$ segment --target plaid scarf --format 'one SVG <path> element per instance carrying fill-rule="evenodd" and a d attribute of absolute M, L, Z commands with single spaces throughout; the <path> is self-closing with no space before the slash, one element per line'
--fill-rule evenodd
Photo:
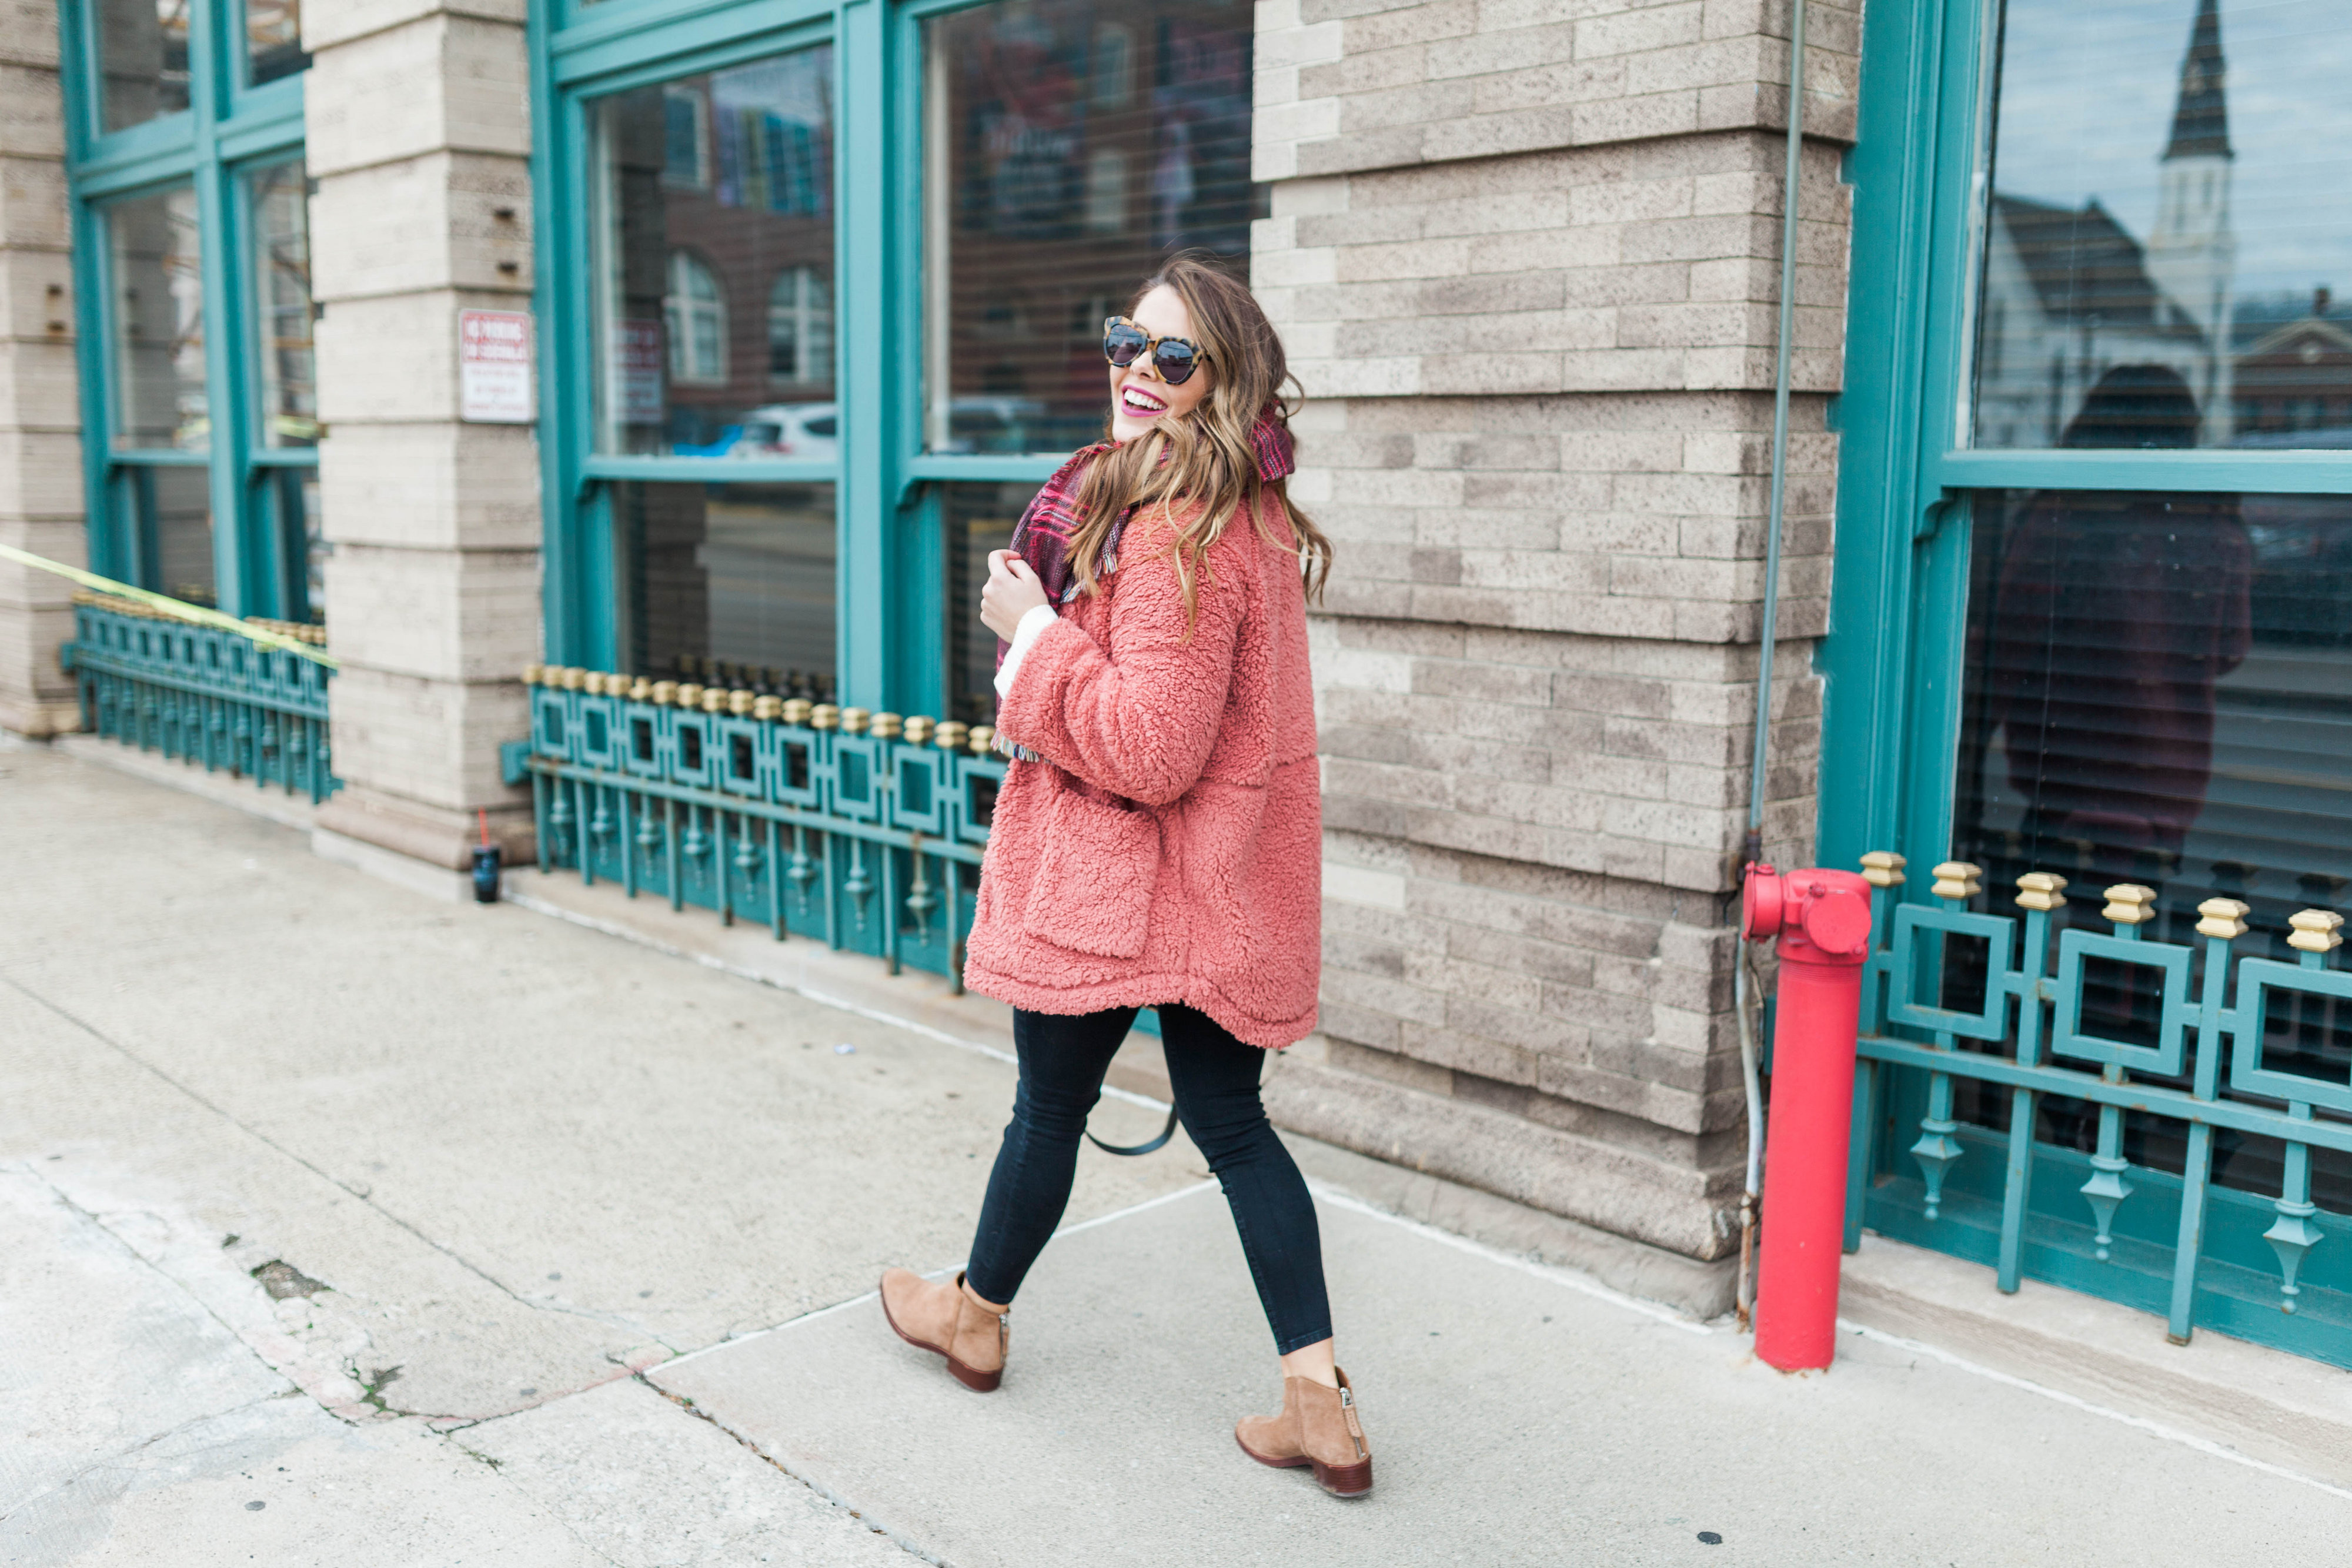
<path fill-rule="evenodd" d="M 1075 597 L 1079 589 L 1069 545 L 1079 522 L 1076 503 L 1087 465 L 1096 457 L 1115 449 L 1119 443 L 1108 440 L 1077 450 L 1048 480 L 1033 499 L 1014 528 L 1008 546 L 1035 571 L 1050 602 L 1060 606 Z M 1260 480 L 1269 483 L 1286 477 L 1295 470 L 1295 441 L 1271 407 L 1260 414 L 1249 435 Z M 1127 517 L 1123 512 L 1107 533 L 1096 575 L 1107 576 L 1117 570 L 1118 548 Z M 1026 760 L 1036 760 L 1035 753 L 999 737 L 995 745 L 1002 753 Z M 1010 645 L 1000 638 L 996 657 L 1000 668 Z"/>
<path fill-rule="evenodd" d="M 1077 528 L 1076 498 L 1087 465 L 1097 456 L 1115 449 L 1119 443 L 1106 441 L 1078 450 L 1058 469 L 1034 497 L 1013 530 L 1009 547 L 1035 570 L 1052 603 L 1066 603 L 1077 591 L 1076 575 L 1070 556 L 1070 542 Z M 1295 470 L 1295 443 L 1270 409 L 1256 423 L 1249 434 L 1260 480 L 1270 483 L 1286 477 Z M 1106 538 L 1097 575 L 1105 577 L 1116 570 L 1118 548 L 1126 519 L 1124 515 L 1113 522 Z M 999 664 L 1006 646 L 1000 639 Z"/>

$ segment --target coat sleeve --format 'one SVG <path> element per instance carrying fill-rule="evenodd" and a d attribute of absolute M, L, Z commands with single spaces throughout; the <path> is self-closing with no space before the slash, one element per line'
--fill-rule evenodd
<path fill-rule="evenodd" d="M 1105 586 L 1108 598 L 1108 646 L 1066 617 L 1047 627 L 1028 651 L 996 722 L 1000 733 L 1097 789 L 1143 804 L 1165 805 L 1181 797 L 1200 777 L 1219 736 L 1246 592 L 1247 556 L 1226 547 L 1248 534 L 1247 519 L 1239 517 L 1206 557 L 1190 632 L 1166 524 L 1130 523 L 1118 570 Z"/>

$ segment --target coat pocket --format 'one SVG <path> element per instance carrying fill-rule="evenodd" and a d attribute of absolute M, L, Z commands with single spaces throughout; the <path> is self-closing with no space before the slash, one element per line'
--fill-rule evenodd
<path fill-rule="evenodd" d="M 1026 902 L 1024 925 L 1032 935 L 1074 951 L 1107 957 L 1131 958 L 1142 954 L 1160 862 L 1160 828 L 1155 816 L 1064 789 L 1051 807 L 1041 860 Z"/>

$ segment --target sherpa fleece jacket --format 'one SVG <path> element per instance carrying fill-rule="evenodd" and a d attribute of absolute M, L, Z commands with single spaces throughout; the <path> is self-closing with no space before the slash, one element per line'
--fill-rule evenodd
<path fill-rule="evenodd" d="M 1260 497 L 1265 530 L 1236 516 L 1206 554 L 1189 634 L 1168 519 L 1137 516 L 1123 533 L 1118 566 L 1095 594 L 1075 596 L 1027 650 L 996 719 L 999 734 L 1041 758 L 1012 761 L 995 807 L 964 972 L 967 987 L 1028 1010 L 1064 1015 L 1177 1002 L 1203 1011 L 1243 1041 L 1279 1050 L 1314 1029 L 1320 956 L 1320 800 L 1300 560 L 1279 502 Z"/>

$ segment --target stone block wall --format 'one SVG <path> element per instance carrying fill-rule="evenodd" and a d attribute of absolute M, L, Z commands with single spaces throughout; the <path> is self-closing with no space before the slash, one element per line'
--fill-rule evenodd
<path fill-rule="evenodd" d="M 316 297 L 326 308 L 319 327 L 321 516 L 333 549 L 326 578 L 333 647 L 344 664 L 332 688 L 336 766 L 346 788 L 319 813 L 320 828 L 454 869 L 466 865 L 479 809 L 515 859 L 530 842 L 528 800 L 498 779 L 498 745 L 529 727 L 520 672 L 541 650 L 539 466 L 532 427 L 459 422 L 457 317 L 463 308 L 529 309 L 532 259 L 527 56 L 521 0 L 313 0 L 304 10 L 304 38 L 314 57 L 306 93 Z"/>
<path fill-rule="evenodd" d="M 1308 396 L 1295 494 L 1338 543 L 1339 565 L 1314 629 L 1327 828 L 1323 1036 L 1275 1078 L 1276 1113 L 1289 1125 L 1705 1260 L 1732 1252 L 1745 1134 L 1730 982 L 1762 599 L 1782 203 L 1788 6 L 1757 0 L 1265 0 L 1259 6 L 1256 171 L 1275 190 L 1255 235 L 1253 274 Z M 1837 144 L 1851 134 L 1858 13 L 1818 0 L 1810 12 L 1789 486 L 1766 831 L 1768 856 L 1801 862 L 1810 851 L 1820 705 L 1809 649 L 1825 625 L 1835 453 L 1823 414 L 1841 370 L 1848 214 Z"/>
<path fill-rule="evenodd" d="M 77 567 L 86 564 L 69 205 L 66 181 L 58 15 L 54 0 L 0 0 L 0 542 Z M 71 634 L 70 582 L 48 573 L 0 560 L 0 727 L 39 737 L 77 727 L 74 686 L 58 665 L 58 648 Z"/>

